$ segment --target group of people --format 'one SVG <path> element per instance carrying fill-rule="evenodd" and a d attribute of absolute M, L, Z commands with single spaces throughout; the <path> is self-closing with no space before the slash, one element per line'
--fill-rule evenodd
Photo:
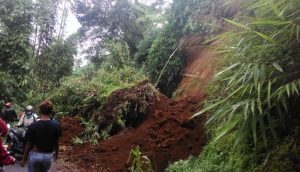
<path fill-rule="evenodd" d="M 26 142 L 24 148 L 24 152 L 23 157 L 20 164 L 23 168 L 28 159 L 28 171 L 31 172 L 37 172 L 35 171 L 46 172 L 50 170 L 52 159 L 56 160 L 58 157 L 58 152 L 59 146 L 58 141 L 62 134 L 60 126 L 58 122 L 50 118 L 50 116 L 53 112 L 53 103 L 47 100 L 40 102 L 39 107 L 39 117 L 33 111 L 33 107 L 30 105 L 26 107 L 25 112 L 20 114 L 18 124 L 17 122 L 16 127 L 22 127 L 26 128 L 26 133 L 25 138 Z M 0 136 L 3 137 L 7 135 L 8 129 L 6 123 L 12 123 L 18 119 L 18 116 L 16 112 L 13 108 L 10 102 L 5 104 L 5 108 L 4 112 L 0 114 Z M 6 149 L 4 148 L 2 140 L 0 138 L 0 166 L 2 162 L 2 164 L 7 165 L 15 163 L 15 158 L 9 155 Z"/>
<path fill-rule="evenodd" d="M 20 114 L 19 117 L 19 121 L 16 126 L 18 127 L 22 127 L 27 128 L 29 125 L 38 120 L 38 116 L 33 112 L 33 106 L 29 105 L 25 108 L 25 111 Z M 1 110 L 0 118 L 7 123 L 11 123 L 15 122 L 18 118 L 16 111 L 13 108 L 13 104 L 10 102 L 8 102 L 4 104 L 5 108 L 3 114 Z"/>

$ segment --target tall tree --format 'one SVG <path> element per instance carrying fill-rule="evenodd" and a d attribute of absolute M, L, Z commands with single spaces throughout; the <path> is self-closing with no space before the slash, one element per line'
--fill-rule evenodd
<path fill-rule="evenodd" d="M 0 19 L 2 35 L 0 38 L 0 59 L 1 85 L 0 89 L 4 97 L 11 97 L 24 98 L 24 89 L 28 86 L 32 63 L 33 51 L 29 38 L 31 34 L 32 29 L 31 25 L 32 7 L 32 0 L 1 0 L 0 13 Z"/>
<path fill-rule="evenodd" d="M 34 44 L 35 55 L 38 61 L 42 49 L 45 48 L 49 47 L 53 41 L 55 32 L 55 27 L 57 23 L 57 14 L 58 10 L 59 2 L 58 0 L 36 0 L 34 6 L 34 15 L 33 19 L 34 25 L 34 31 L 33 35 L 34 39 L 33 45 Z"/>
<path fill-rule="evenodd" d="M 104 51 L 103 50 L 104 42 L 108 39 L 118 39 L 126 42 L 130 51 L 130 54 L 133 55 L 137 50 L 137 45 L 143 38 L 143 33 L 149 26 L 146 20 L 138 20 L 149 14 L 151 7 L 141 4 L 137 2 L 131 2 L 127 0 L 113 0 L 115 1 L 107 0 L 100 1 L 96 0 L 92 0 L 87 3 L 79 0 L 75 0 L 73 4 L 73 10 L 82 26 L 81 31 L 82 39 L 91 41 L 93 45 L 89 47 L 88 51 L 89 57 L 100 57 L 97 55 Z M 156 10 L 153 7 L 152 10 Z"/>
<path fill-rule="evenodd" d="M 41 81 L 42 85 L 46 84 L 46 86 L 50 82 L 55 84 L 59 84 L 59 80 L 63 77 L 71 74 L 74 64 L 74 56 L 76 53 L 76 49 L 78 42 L 78 36 L 79 35 L 75 34 L 70 36 L 67 40 L 58 39 L 54 41 L 52 45 L 47 48 L 43 49 L 40 56 L 40 61 L 37 62 L 36 65 L 37 66 L 36 71 L 38 79 Z"/>

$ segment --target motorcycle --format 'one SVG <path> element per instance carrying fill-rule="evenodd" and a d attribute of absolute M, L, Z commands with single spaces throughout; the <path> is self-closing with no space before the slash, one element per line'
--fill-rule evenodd
<path fill-rule="evenodd" d="M 18 156 L 18 155 L 22 156 L 24 151 L 24 147 L 25 139 L 26 129 L 22 127 L 11 127 L 8 123 L 8 129 L 9 129 L 7 137 L 6 142 L 8 146 L 8 152 L 9 152 L 11 156 Z"/>

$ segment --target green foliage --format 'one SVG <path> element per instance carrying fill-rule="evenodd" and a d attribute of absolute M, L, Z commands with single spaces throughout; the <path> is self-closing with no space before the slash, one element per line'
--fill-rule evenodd
<path fill-rule="evenodd" d="M 73 143 L 78 144 L 82 144 L 88 142 L 89 142 L 94 145 L 96 145 L 97 144 L 99 139 L 100 139 L 100 135 L 98 133 L 98 126 L 94 121 L 90 120 L 86 120 L 83 118 L 81 118 L 81 125 L 83 125 L 84 129 L 83 136 L 80 138 L 76 137 L 75 139 L 74 137 Z M 101 139 L 107 139 L 105 138 L 107 137 L 103 138 Z"/>
<path fill-rule="evenodd" d="M 210 132 L 211 139 L 199 157 L 192 157 L 187 161 L 180 161 L 170 166 L 167 171 L 299 171 L 299 164 L 299 114 L 297 108 L 299 93 L 299 53 L 298 49 L 299 45 L 299 12 L 299 2 L 275 0 L 271 1 L 261 0 L 257 1 L 248 1 L 241 5 L 241 14 L 232 20 L 223 19 L 235 28 L 214 38 L 220 42 L 220 55 L 224 56 L 223 64 L 224 68 L 215 77 L 209 88 L 210 98 L 206 103 L 206 107 L 194 116 L 208 112 L 207 128 Z"/>
<path fill-rule="evenodd" d="M 0 59 L 1 85 L 0 91 L 5 100 L 14 98 L 19 101 L 24 99 L 25 97 L 24 91 L 30 86 L 30 76 L 32 69 L 32 61 L 33 53 L 32 48 L 30 44 L 29 39 L 31 33 L 31 29 L 30 18 L 32 12 L 31 5 L 31 1 L 27 0 L 6 0 L 1 2 L 0 11 L 0 19 L 1 31 L 3 35 L 0 38 Z"/>
<path fill-rule="evenodd" d="M 100 56 L 102 56 L 105 51 L 105 42 L 108 40 L 115 39 L 123 41 L 127 44 L 130 55 L 133 55 L 137 50 L 137 46 L 139 42 L 143 39 L 143 33 L 147 28 L 151 27 L 155 18 L 157 14 L 157 10 L 146 5 L 142 4 L 137 1 L 120 0 L 116 1 L 104 0 L 101 1 L 95 0 L 90 1 L 87 3 L 80 0 L 76 0 L 73 4 L 73 10 L 82 26 L 80 33 L 83 40 L 86 41 L 93 42 L 91 46 L 88 47 L 87 52 L 87 56 L 94 61 L 98 61 Z"/>
<path fill-rule="evenodd" d="M 142 154 L 138 145 L 136 148 L 131 149 L 130 154 L 129 152 L 129 157 L 127 161 L 127 164 L 131 163 L 132 164 L 129 169 L 130 171 L 131 172 L 145 172 L 143 171 L 149 172 L 153 172 L 153 170 L 150 159 L 146 156 L 142 156 Z"/>
<path fill-rule="evenodd" d="M 133 61 L 135 62 L 136 66 L 140 67 L 140 65 L 145 65 L 146 61 L 147 61 L 147 57 L 149 54 L 150 49 L 156 37 L 159 32 L 159 29 L 155 27 L 151 28 L 148 29 L 148 30 L 144 32 L 144 39 L 140 41 L 138 45 L 137 46 L 137 51 L 134 55 Z"/>
<path fill-rule="evenodd" d="M 218 129 L 219 133 L 215 140 L 217 140 L 229 133 L 234 132 L 236 137 L 234 143 L 236 144 L 251 133 L 255 145 L 261 138 L 267 146 L 267 140 L 269 140 L 269 144 L 277 140 L 277 130 L 275 127 L 276 120 L 282 123 L 287 120 L 289 111 L 295 108 L 289 105 L 293 99 L 299 96 L 300 83 L 299 66 L 299 36 L 300 31 L 299 18 L 299 11 L 296 10 L 300 7 L 298 2 L 291 1 L 287 2 L 280 0 L 269 1 L 263 0 L 252 2 L 245 2 L 242 15 L 232 20 L 224 19 L 236 28 L 217 37 L 225 43 L 219 47 L 225 59 L 224 69 L 215 76 L 215 83 L 211 85 L 212 91 L 210 92 L 211 98 L 208 102 L 205 109 L 194 115 L 196 116 L 210 110 L 208 123 L 219 123 Z M 268 139 L 266 135 L 272 135 L 274 139 Z M 285 128 L 277 128 L 280 130 Z"/>
<path fill-rule="evenodd" d="M 183 68 L 185 63 L 181 53 L 177 51 L 173 57 L 170 60 L 162 74 L 160 80 L 158 81 L 159 76 L 166 63 L 176 48 L 175 46 L 180 46 L 176 44 L 176 39 L 172 39 L 166 35 L 171 33 L 165 29 L 165 32 L 158 36 L 154 41 L 149 52 L 146 65 L 146 70 L 152 81 L 154 83 L 158 82 L 157 87 L 165 94 L 170 96 L 176 87 L 179 82 L 181 78 L 180 73 Z"/>
<path fill-rule="evenodd" d="M 209 36 L 214 33 L 212 26 L 213 22 L 218 22 L 217 15 L 218 11 L 222 11 L 220 0 L 200 0 L 188 1 L 174 0 L 170 10 L 167 13 L 167 18 L 168 22 L 171 26 L 171 31 L 173 31 L 173 34 L 178 36 L 187 35 L 195 33 L 200 33 L 204 35 Z"/>
<path fill-rule="evenodd" d="M 47 81 L 50 82 L 58 84 L 60 79 L 65 76 L 69 76 L 72 72 L 74 55 L 76 54 L 76 49 L 77 44 L 70 41 L 57 40 L 48 48 L 43 49 L 41 54 L 36 62 L 35 72 L 38 79 L 38 80 L 47 84 L 48 84 Z M 40 91 L 44 91 L 46 90 L 42 90 Z"/>
<path fill-rule="evenodd" d="M 299 143 L 300 139 L 299 116 L 298 118 L 299 110 L 291 112 L 289 121 L 287 121 L 288 125 L 286 130 L 277 135 L 278 141 L 276 144 L 265 147 L 263 140 L 259 140 L 255 148 L 250 135 L 241 141 L 236 147 L 232 147 L 232 143 L 235 139 L 234 133 L 227 134 L 222 137 L 215 143 L 212 139 L 218 136 L 217 126 L 208 126 L 209 135 L 212 138 L 198 157 L 192 156 L 187 160 L 181 160 L 169 166 L 166 171 L 168 172 L 185 171 L 205 172 L 209 171 L 213 172 L 218 171 L 222 172 L 239 171 L 251 172 L 270 171 L 282 172 L 283 171 L 299 171 L 300 153 L 299 155 L 300 148 Z M 269 141 L 272 137 L 271 135 L 266 137 Z M 276 122 L 275 127 L 282 125 Z M 294 104 L 294 105 L 299 103 L 299 99 Z"/>
<path fill-rule="evenodd" d="M 245 163 L 251 153 L 251 151 L 246 150 L 250 147 L 243 143 L 237 147 L 233 148 L 230 143 L 234 139 L 233 135 L 227 135 L 221 139 L 216 143 L 211 141 L 205 146 L 203 150 L 199 156 L 190 156 L 188 160 L 181 160 L 169 166 L 166 170 L 168 172 L 187 172 L 191 171 L 198 172 L 221 172 L 242 171 L 249 171 L 244 167 L 250 164 Z"/>
<path fill-rule="evenodd" d="M 76 145 L 79 144 L 84 144 L 84 142 L 81 138 L 77 137 L 73 137 L 75 138 L 72 138 L 72 143 Z"/>
<path fill-rule="evenodd" d="M 113 39 L 111 40 L 107 40 L 104 44 L 103 48 L 107 49 L 106 50 L 105 53 L 104 53 L 100 55 L 98 54 L 91 59 L 91 62 L 97 66 L 98 67 L 100 67 L 103 63 L 116 67 L 121 67 L 125 65 L 130 66 L 130 55 L 129 48 L 125 42 L 121 40 Z"/>
<path fill-rule="evenodd" d="M 0 104 L 3 104 L 8 101 L 12 101 L 12 99 L 13 95 L 17 95 L 15 94 L 17 93 L 21 95 L 25 95 L 25 93 L 23 91 L 19 86 L 15 80 L 12 76 L 5 72 L 0 72 L 0 79 L 2 82 L 0 84 L 1 91 L 0 98 Z"/>
<path fill-rule="evenodd" d="M 35 0 L 32 5 L 31 8 L 33 8 L 32 20 L 34 29 L 33 34 L 33 43 L 35 54 L 36 59 L 39 60 L 39 57 L 43 49 L 48 48 L 50 47 L 54 40 L 55 28 L 56 24 L 58 23 L 57 20 L 57 16 L 58 8 L 60 1 L 56 0 Z"/>
<path fill-rule="evenodd" d="M 60 86 L 54 89 L 50 92 L 45 95 L 32 95 L 36 99 L 31 104 L 35 104 L 41 100 L 47 98 L 55 102 L 56 106 L 57 114 L 63 115 L 68 114 L 79 114 L 83 116 L 83 117 L 87 117 L 91 115 L 90 110 L 101 105 L 108 96 L 115 90 L 132 86 L 145 78 L 142 73 L 137 71 L 130 67 L 125 66 L 120 69 L 115 68 L 105 69 L 101 69 L 97 71 L 93 70 L 86 72 L 82 72 L 74 76 L 64 78 Z"/>
<path fill-rule="evenodd" d="M 152 41 L 151 39 L 142 41 L 140 45 L 140 49 L 135 57 L 138 63 L 142 64 L 141 60 L 146 59 L 146 71 L 154 84 L 158 81 L 157 86 L 164 94 L 171 96 L 181 79 L 181 72 L 186 65 L 187 59 L 181 50 L 180 42 L 183 41 L 184 37 L 197 33 L 198 34 L 205 34 L 210 37 L 215 31 L 211 26 L 211 21 L 216 19 L 217 8 L 219 4 L 219 0 L 208 1 L 204 0 L 186 1 L 174 0 L 171 7 L 166 13 L 165 16 L 167 22 L 160 31 L 153 30 L 149 34 L 158 32 L 156 38 Z M 149 43 L 153 43 L 149 49 Z M 174 56 L 170 57 L 174 52 Z M 178 50 L 175 49 L 179 46 Z M 167 64 L 166 68 L 163 67 Z M 160 74 L 162 78 L 159 78 Z M 144 53 L 143 55 L 140 51 Z"/>

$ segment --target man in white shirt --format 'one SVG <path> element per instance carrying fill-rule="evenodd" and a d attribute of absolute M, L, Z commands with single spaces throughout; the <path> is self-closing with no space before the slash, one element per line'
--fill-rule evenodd
<path fill-rule="evenodd" d="M 26 128 L 31 124 L 34 122 L 36 122 L 38 120 L 38 116 L 34 113 L 33 112 L 33 108 L 30 104 L 28 107 L 27 105 L 25 112 L 21 117 L 17 125 L 18 126 L 20 127 L 21 126 Z"/>

